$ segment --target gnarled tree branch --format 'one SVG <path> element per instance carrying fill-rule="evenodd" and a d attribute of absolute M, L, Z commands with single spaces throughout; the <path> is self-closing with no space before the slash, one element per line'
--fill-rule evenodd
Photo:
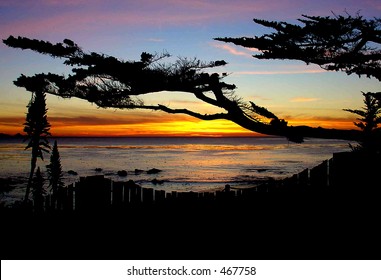
<path fill-rule="evenodd" d="M 142 109 L 160 111 L 172 114 L 185 114 L 203 120 L 210 120 L 223 119 L 231 121 L 251 131 L 271 135 L 283 136 L 295 142 L 302 142 L 304 137 L 331 138 L 354 140 L 359 139 L 359 131 L 336 130 L 301 126 L 289 126 L 285 120 L 279 118 L 268 110 L 251 102 L 244 102 L 234 94 L 235 85 L 222 82 L 223 77 L 216 73 L 210 74 L 203 70 L 226 65 L 225 61 L 202 62 L 196 59 L 180 58 L 171 63 L 162 63 L 162 59 L 170 57 L 166 54 L 158 55 L 142 53 L 140 61 L 123 61 L 113 57 L 95 53 L 86 53 L 72 41 L 67 39 L 57 44 L 20 37 L 16 38 L 11 36 L 3 42 L 11 47 L 31 50 L 54 57 L 63 58 L 65 64 L 72 66 L 72 74 L 66 76 L 49 73 L 37 74 L 29 77 L 22 75 L 13 83 L 32 92 L 41 91 L 66 98 L 76 97 L 94 103 L 101 108 Z M 212 106 L 219 108 L 221 112 L 213 114 L 204 114 L 184 108 L 172 108 L 159 104 L 145 104 L 141 97 L 145 94 L 160 91 L 174 91 L 180 94 L 185 92 L 193 94 L 197 98 Z"/>
<path fill-rule="evenodd" d="M 381 44 L 381 19 L 379 18 L 368 20 L 359 15 L 353 16 L 339 16 L 329 17 L 311 16 L 303 15 L 303 19 L 299 19 L 303 26 L 281 22 L 254 19 L 255 23 L 274 29 L 275 32 L 252 38 L 243 37 L 239 38 L 215 38 L 216 40 L 233 43 L 248 48 L 255 48 L 262 53 L 253 56 L 259 59 L 283 59 L 298 60 L 319 65 L 323 69 L 331 71 L 343 71 L 349 74 L 365 75 L 368 77 L 374 77 L 381 81 L 381 52 L 377 45 Z"/>

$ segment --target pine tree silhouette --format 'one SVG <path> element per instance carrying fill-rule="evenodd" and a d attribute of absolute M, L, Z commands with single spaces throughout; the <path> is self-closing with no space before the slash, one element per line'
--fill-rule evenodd
<path fill-rule="evenodd" d="M 41 158 L 43 161 L 43 152 L 49 153 L 50 147 L 47 137 L 50 135 L 50 125 L 47 119 L 46 99 L 44 91 L 37 91 L 32 94 L 31 100 L 27 107 L 28 107 L 28 111 L 26 115 L 26 121 L 24 124 L 24 133 L 25 131 L 27 136 L 24 141 L 29 140 L 28 144 L 25 148 L 25 150 L 32 148 L 31 157 L 31 167 L 27 186 L 25 194 L 24 201 L 27 202 L 29 198 L 29 194 L 35 169 L 36 167 L 37 158 Z"/>
<path fill-rule="evenodd" d="M 361 141 L 359 141 L 359 146 L 352 147 L 353 150 L 358 151 L 362 151 L 376 154 L 381 152 L 381 132 L 378 126 L 381 122 L 381 92 L 375 93 L 370 92 L 364 93 L 363 91 L 364 101 L 364 106 L 362 110 L 344 109 L 344 110 L 360 116 L 360 118 L 356 119 L 360 122 L 354 122 L 355 126 L 359 127 L 363 132 L 363 136 Z"/>
<path fill-rule="evenodd" d="M 46 166 L 47 168 L 49 184 L 52 194 L 52 205 L 54 205 L 58 198 L 60 191 L 64 186 L 63 179 L 63 175 L 61 162 L 60 155 L 58 150 L 57 141 L 55 140 L 50 158 L 50 164 Z"/>
<path fill-rule="evenodd" d="M 170 64 L 163 61 L 169 54 L 156 55 L 143 52 L 139 61 L 123 60 L 102 53 L 86 52 L 74 42 L 67 39 L 55 44 L 46 41 L 10 36 L 2 42 L 13 48 L 28 49 L 56 58 L 61 58 L 65 65 L 72 67 L 72 73 L 67 76 L 49 73 L 45 73 L 28 76 L 22 75 L 13 83 L 35 93 L 36 85 L 44 87 L 45 92 L 65 98 L 75 97 L 86 100 L 102 108 L 139 109 L 161 111 L 171 114 L 185 114 L 203 120 L 226 120 L 231 121 L 248 130 L 268 135 L 283 136 L 294 142 L 302 142 L 305 137 L 348 140 L 357 141 L 362 138 L 362 132 L 355 129 L 348 130 L 318 127 L 312 127 L 305 125 L 292 126 L 265 108 L 256 104 L 252 101 L 247 102 L 235 94 L 236 86 L 222 81 L 228 74 L 210 73 L 210 69 L 226 65 L 224 60 L 205 62 L 195 59 L 180 58 Z M 381 36 L 380 32 L 381 24 L 380 18 L 369 20 L 359 16 L 336 16 L 332 17 L 306 16 L 299 20 L 299 24 L 254 19 L 255 23 L 274 29 L 275 32 L 254 37 L 228 38 L 215 38 L 218 40 L 256 49 L 260 53 L 252 55 L 259 59 L 287 59 L 303 61 L 308 64 L 316 64 L 328 71 L 340 71 L 361 76 L 373 77 L 381 81 Z M 144 102 L 144 94 L 163 91 L 182 92 L 192 93 L 196 98 L 219 109 L 215 113 L 207 114 L 186 108 L 171 107 L 159 103 L 149 104 Z"/>
<path fill-rule="evenodd" d="M 32 193 L 34 204 L 34 206 L 35 212 L 39 213 L 43 212 L 43 208 L 44 196 L 46 194 L 46 190 L 44 188 L 44 179 L 42 175 L 39 167 L 38 166 L 35 176 L 32 181 Z"/>

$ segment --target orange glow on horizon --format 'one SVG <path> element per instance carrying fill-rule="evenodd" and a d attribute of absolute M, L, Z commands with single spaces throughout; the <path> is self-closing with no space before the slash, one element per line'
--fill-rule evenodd
<path fill-rule="evenodd" d="M 50 121 L 52 136 L 77 137 L 138 137 L 256 137 L 264 135 L 247 130 L 230 121 L 224 120 L 204 121 L 196 119 L 185 119 L 175 118 L 175 120 L 162 119 L 158 119 L 135 121 L 135 123 L 124 123 L 121 119 L 119 123 L 106 122 L 102 125 L 95 122 L 87 122 L 82 119 L 73 121 L 64 121 L 52 118 Z M 326 119 L 312 118 L 310 119 L 288 119 L 288 124 L 293 126 L 306 125 L 313 127 L 317 127 L 343 129 L 356 129 L 352 120 L 341 118 L 333 119 Z M 13 135 L 17 133 L 23 134 L 22 118 L 4 121 L 0 119 L 0 133 Z"/>
<path fill-rule="evenodd" d="M 178 121 L 159 123 L 147 123 L 107 125 L 93 125 L 89 126 L 85 125 L 75 125 L 54 127 L 52 124 L 52 134 L 62 136 L 89 136 L 99 137 L 106 136 L 121 137 L 125 136 L 136 137 L 225 137 L 231 137 L 235 136 L 239 137 L 246 136 L 257 136 L 260 134 L 248 131 L 231 122 L 223 120 L 219 121 L 198 121 L 194 122 L 190 121 Z"/>
<path fill-rule="evenodd" d="M 346 130 L 357 129 L 359 129 L 354 126 L 353 120 L 347 119 L 339 119 L 341 118 L 333 119 L 328 119 L 313 118 L 309 119 L 288 119 L 288 124 L 292 126 L 299 126 L 306 125 L 312 127 L 320 127 L 330 129 L 341 129 Z"/>

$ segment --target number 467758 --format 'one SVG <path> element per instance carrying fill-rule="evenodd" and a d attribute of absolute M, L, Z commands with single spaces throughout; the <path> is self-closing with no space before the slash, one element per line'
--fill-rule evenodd
<path fill-rule="evenodd" d="M 220 270 L 220 274 L 227 275 L 256 275 L 256 267 L 224 267 Z"/>

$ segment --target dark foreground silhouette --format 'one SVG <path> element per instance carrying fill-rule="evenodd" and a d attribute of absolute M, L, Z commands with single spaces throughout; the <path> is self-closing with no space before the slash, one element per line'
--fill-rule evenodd
<path fill-rule="evenodd" d="M 379 216 L 380 212 L 379 199 L 371 196 L 363 195 L 336 195 L 328 197 L 321 195 L 314 197 L 307 195 L 278 195 L 263 193 L 251 204 L 234 202 L 227 205 L 206 204 L 202 205 L 183 204 L 158 207 L 136 208 L 124 213 L 111 211 L 33 216 L 20 213 L 8 215 L 2 215 L 2 240 L 1 259 L 7 259 L 367 259 L 380 259 Z"/>
<path fill-rule="evenodd" d="M 117 189 L 111 196 L 99 196 L 96 202 L 97 192 L 93 187 L 92 199 L 81 200 L 88 183 L 100 185 L 100 176 L 83 179 L 83 190 L 75 193 L 75 211 L 47 211 L 39 213 L 22 209 L 2 209 L 2 244 L 1 255 L 2 259 L 379 259 L 381 246 L 378 225 L 381 211 L 378 172 L 379 167 L 372 161 L 359 155 L 347 154 L 337 154 L 329 165 L 336 166 L 336 174 L 331 174 L 329 184 L 324 187 L 315 189 L 311 180 L 315 171 L 303 172 L 297 175 L 295 180 L 291 178 L 282 182 L 272 182 L 259 189 L 236 193 L 228 188 L 214 197 L 194 193 L 171 195 L 166 199 L 155 195 L 156 200 L 135 201 L 136 197 L 150 197 L 150 191 L 144 191 L 136 196 L 130 190 L 128 204 L 118 203 L 120 197 L 126 197 L 125 188 L 119 195 Z M 61 210 L 68 206 L 61 205 Z"/>

